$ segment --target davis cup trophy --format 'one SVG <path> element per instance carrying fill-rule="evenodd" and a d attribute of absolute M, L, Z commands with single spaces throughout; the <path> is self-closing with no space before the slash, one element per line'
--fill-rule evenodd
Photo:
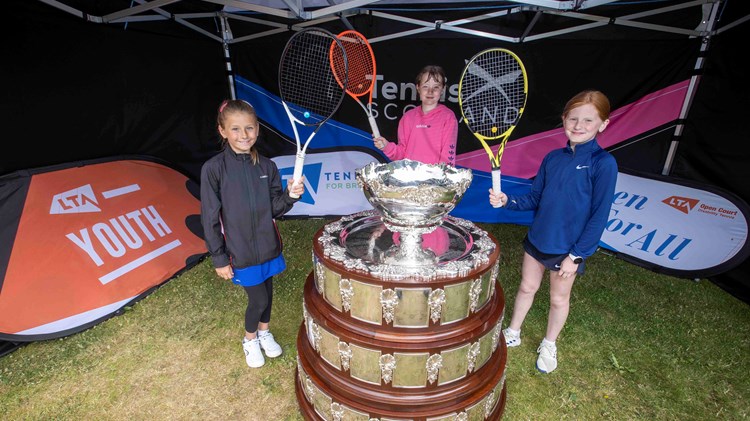
<path fill-rule="evenodd" d="M 423 249 L 422 235 L 431 233 L 442 224 L 443 219 L 455 206 L 472 181 L 472 172 L 467 169 L 458 169 L 445 165 L 426 165 L 410 160 L 402 160 L 386 165 L 372 163 L 358 170 L 356 175 L 357 180 L 369 202 L 381 215 L 384 226 L 394 233 L 399 233 L 400 243 L 387 251 L 385 263 L 400 266 L 400 270 L 418 269 L 423 266 L 433 266 L 437 261 L 436 249 Z"/>
<path fill-rule="evenodd" d="M 342 421 L 347 420 L 379 421 L 496 420 L 501 418 L 505 403 L 505 370 L 507 351 L 501 330 L 505 302 L 498 280 L 500 247 L 491 235 L 470 222 L 449 215 L 473 180 L 471 170 L 455 168 L 444 164 L 429 165 L 407 159 L 385 164 L 371 163 L 356 171 L 357 182 L 374 209 L 346 216 L 321 228 L 313 239 L 313 269 L 306 280 L 303 297 L 303 319 L 297 339 L 297 375 L 295 388 L 301 413 L 308 420 Z"/>

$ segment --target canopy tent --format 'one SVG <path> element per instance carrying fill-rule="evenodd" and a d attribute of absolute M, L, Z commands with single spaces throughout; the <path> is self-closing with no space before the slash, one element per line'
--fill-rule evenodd
<path fill-rule="evenodd" d="M 172 21 L 223 45 L 230 92 L 232 97 L 236 96 L 231 61 L 230 46 L 241 42 L 260 39 L 310 26 L 318 26 L 337 19 L 353 30 L 349 18 L 363 15 L 374 21 L 390 21 L 392 25 L 370 24 L 377 29 L 367 37 L 371 44 L 438 31 L 517 44 L 564 36 L 598 37 L 603 33 L 596 29 L 613 25 L 631 29 L 620 36 L 637 38 L 670 37 L 698 37 L 704 40 L 680 117 L 681 122 L 687 118 L 704 63 L 703 56 L 709 47 L 711 38 L 750 19 L 750 14 L 717 26 L 720 14 L 729 3 L 716 0 L 675 1 L 573 0 L 514 0 L 495 2 L 468 0 L 455 1 L 344 0 L 167 0 L 95 3 L 77 0 L 39 0 L 92 23 L 116 25 L 145 24 L 161 21 Z M 660 173 L 669 176 L 684 125 L 680 123 L 674 127 L 674 137 Z M 429 19 L 450 12 L 451 20 Z"/>
<path fill-rule="evenodd" d="M 510 1 L 496 2 L 296 1 L 276 2 L 244 1 L 144 1 L 41 0 L 37 2 L 11 2 L 11 18 L 19 21 L 21 29 L 3 40 L 10 62 L 4 68 L 7 96 L 4 102 L 7 135 L 22 153 L 0 159 L 0 174 L 18 176 L 31 168 L 82 163 L 87 160 L 139 153 L 166 160 L 195 180 L 202 162 L 216 151 L 215 106 L 224 97 L 240 95 L 236 78 L 261 77 L 255 82 L 274 90 L 259 72 L 274 73 L 278 45 L 293 31 L 306 26 L 354 27 L 364 32 L 383 56 L 395 44 L 398 54 L 410 54 L 408 49 L 444 48 L 447 55 L 468 44 L 473 49 L 502 42 L 529 51 L 528 59 L 547 79 L 535 78 L 536 96 L 530 116 L 517 131 L 519 137 L 549 129 L 559 122 L 560 90 L 550 90 L 554 85 L 609 82 L 617 105 L 626 108 L 632 101 L 673 85 L 666 80 L 686 81 L 680 88 L 685 94 L 676 116 L 616 151 L 621 166 L 700 181 L 729 190 L 748 201 L 750 193 L 741 175 L 749 175 L 741 142 L 747 137 L 739 124 L 749 96 L 744 74 L 748 67 L 732 61 L 747 35 L 748 4 L 735 1 Z M 643 63 L 615 71 L 608 63 L 588 70 L 583 80 L 571 80 L 576 71 L 558 66 L 559 45 L 575 46 L 564 59 L 579 62 L 595 47 L 589 40 L 606 40 L 614 45 L 633 40 L 633 52 L 666 41 L 657 50 L 665 56 L 643 55 Z M 620 74 L 651 66 L 648 72 L 676 73 L 657 81 L 614 89 Z M 748 282 L 741 266 L 738 274 L 730 274 L 726 284 L 736 287 Z M 265 133 L 267 144 L 285 135 L 269 124 Z M 672 40 L 682 41 L 678 50 L 666 51 Z M 657 147 L 645 145 L 658 137 L 665 140 Z M 565 40 L 567 44 L 545 44 L 552 40 Z M 679 62 L 680 66 L 666 66 L 669 61 Z"/>
<path fill-rule="evenodd" d="M 423 0 L 404 1 L 394 0 L 255 0 L 206 0 L 187 2 L 176 0 L 135 1 L 138 5 L 114 2 L 97 4 L 97 8 L 107 7 L 94 16 L 90 10 L 79 10 L 75 6 L 79 1 L 39 0 L 90 22 L 108 24 L 170 20 L 197 31 L 214 40 L 230 44 L 271 35 L 289 30 L 291 26 L 302 27 L 319 25 L 333 19 L 345 19 L 352 16 L 364 14 L 377 18 L 396 21 L 415 27 L 409 30 L 377 35 L 369 40 L 373 43 L 397 37 L 410 36 L 438 29 L 509 42 L 527 42 L 574 32 L 584 31 L 607 25 L 619 25 L 687 36 L 704 36 L 722 31 L 742 22 L 736 22 L 714 31 L 712 26 L 721 2 L 706 0 L 682 1 L 564 0 L 515 0 L 488 2 L 473 0 L 450 1 L 446 0 L 429 1 Z M 653 22 L 653 17 L 699 6 L 704 14 L 697 26 L 683 27 Z M 469 17 L 448 21 L 409 18 L 409 13 L 434 13 L 446 11 L 470 11 Z M 482 30 L 473 24 L 516 15 L 525 15 L 524 20 L 514 25 L 507 24 L 493 27 L 491 32 Z M 228 23 L 219 35 L 205 23 L 218 17 Z M 254 24 L 251 28 L 244 27 L 241 35 L 233 33 L 232 21 Z M 537 23 L 550 17 L 556 18 L 557 28 L 551 29 Z"/>

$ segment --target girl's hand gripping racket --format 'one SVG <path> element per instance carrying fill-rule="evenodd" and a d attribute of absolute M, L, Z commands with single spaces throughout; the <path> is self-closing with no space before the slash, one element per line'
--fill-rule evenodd
<path fill-rule="evenodd" d="M 528 84 L 526 71 L 519 57 L 507 49 L 493 48 L 482 51 L 474 56 L 464 68 L 459 84 L 459 103 L 463 119 L 469 129 L 481 143 L 489 157 L 492 170 L 492 188 L 496 193 L 501 191 L 500 174 L 500 162 L 507 140 L 523 114 L 528 92 Z M 500 139 L 500 144 L 495 155 L 487 142 Z"/>
<path fill-rule="evenodd" d="M 301 176 L 307 147 L 310 142 L 324 124 L 338 109 L 343 100 L 345 91 L 335 77 L 331 63 L 333 54 L 342 56 L 344 69 L 343 80 L 346 85 L 346 53 L 340 41 L 331 33 L 324 29 L 311 27 L 301 30 L 293 35 L 288 41 L 281 56 L 278 74 L 280 97 L 293 129 L 297 148 L 293 177 L 293 182 L 297 183 Z M 302 145 L 297 127 L 298 124 L 315 128 Z"/>
<path fill-rule="evenodd" d="M 372 49 L 367 39 L 359 32 L 352 30 L 348 30 L 338 34 L 337 38 L 341 41 L 346 55 L 340 54 L 340 50 L 333 51 L 331 56 L 335 77 L 339 83 L 346 91 L 362 108 L 367 116 L 374 138 L 380 137 L 380 133 L 372 111 L 372 95 L 376 80 L 376 63 Z M 367 95 L 367 105 L 359 98 Z"/>

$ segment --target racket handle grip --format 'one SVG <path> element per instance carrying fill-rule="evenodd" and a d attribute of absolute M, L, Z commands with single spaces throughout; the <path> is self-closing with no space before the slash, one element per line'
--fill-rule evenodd
<path fill-rule="evenodd" d="M 297 182 L 301 177 L 304 164 L 305 156 L 305 152 L 297 152 L 296 156 L 293 174 L 293 185 L 297 183 Z M 299 196 L 290 192 L 290 197 L 297 199 Z"/>
<path fill-rule="evenodd" d="M 501 170 L 498 168 L 493 168 L 491 173 L 492 177 L 492 188 L 495 194 L 501 192 Z M 493 205 L 493 207 L 498 208 L 500 207 L 500 204 L 496 205 Z"/>
<path fill-rule="evenodd" d="M 375 138 L 379 137 L 381 136 L 376 122 L 374 117 L 372 116 L 368 116 L 368 120 L 373 134 Z"/>

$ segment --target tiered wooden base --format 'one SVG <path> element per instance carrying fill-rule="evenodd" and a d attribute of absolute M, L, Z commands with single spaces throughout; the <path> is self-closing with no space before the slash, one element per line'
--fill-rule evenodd
<path fill-rule="evenodd" d="M 315 236 L 313 256 L 315 270 L 308 276 L 304 291 L 304 320 L 297 338 L 298 355 L 296 393 L 301 412 L 306 420 L 421 421 L 454 420 L 498 420 L 502 415 L 506 397 L 505 374 L 507 351 L 501 330 L 505 302 L 502 290 L 497 282 L 499 247 L 494 239 L 488 236 L 495 245 L 463 276 L 440 277 L 427 281 L 418 277 L 384 281 L 365 270 L 349 269 L 345 260 L 327 257 L 321 230 Z"/>

